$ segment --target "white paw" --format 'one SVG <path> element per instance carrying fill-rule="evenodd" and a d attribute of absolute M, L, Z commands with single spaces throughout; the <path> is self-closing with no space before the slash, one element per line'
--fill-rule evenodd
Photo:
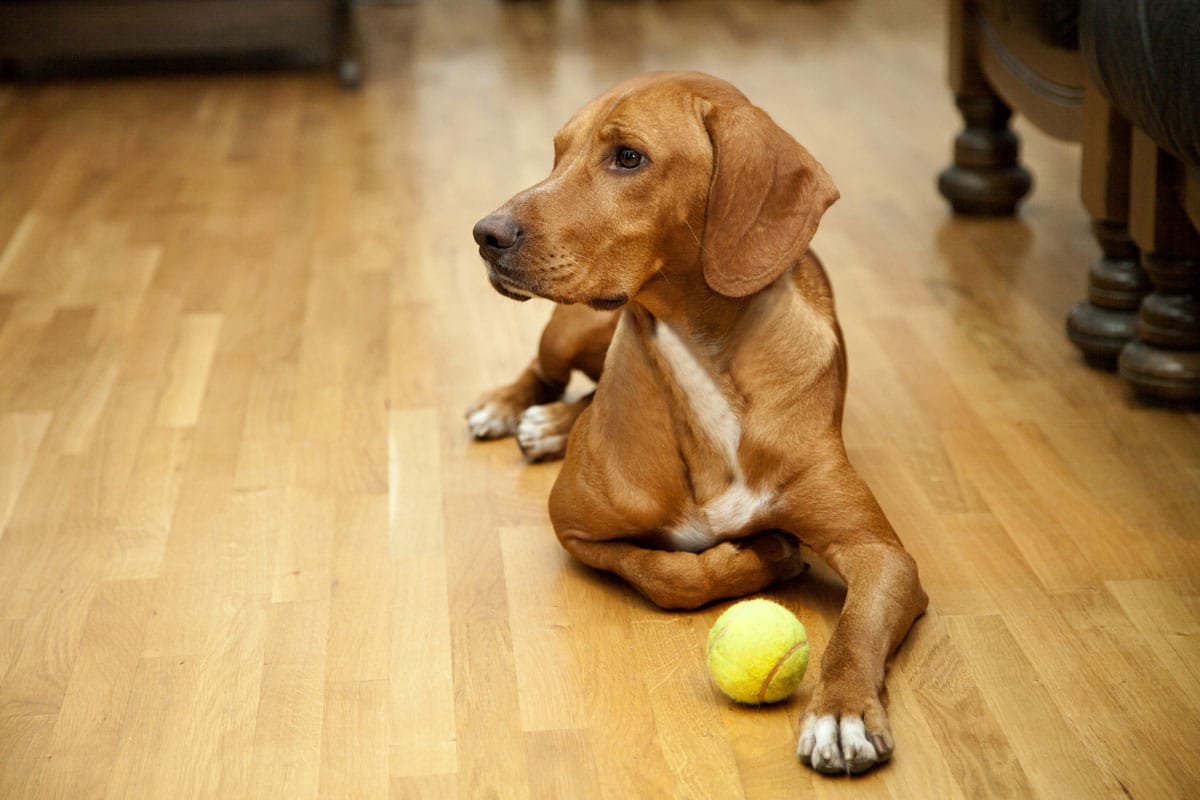
<path fill-rule="evenodd" d="M 832 715 L 816 716 L 809 714 L 804 719 L 798 744 L 797 753 L 802 762 L 819 772 L 830 774 L 859 774 L 890 758 L 892 747 L 886 735 L 879 733 L 868 736 L 863 719 L 858 716 L 845 716 L 840 719 Z"/>
<path fill-rule="evenodd" d="M 515 433 L 519 445 L 527 460 L 536 461 L 557 458 L 564 456 L 570 426 L 564 423 L 560 409 L 561 403 L 531 407 L 522 414 L 517 424 Z"/>
<path fill-rule="evenodd" d="M 493 402 L 489 402 L 476 409 L 467 412 L 467 422 L 472 434 L 478 439 L 497 439 L 512 434 L 515 421 L 513 417 L 507 413 L 505 408 Z"/>

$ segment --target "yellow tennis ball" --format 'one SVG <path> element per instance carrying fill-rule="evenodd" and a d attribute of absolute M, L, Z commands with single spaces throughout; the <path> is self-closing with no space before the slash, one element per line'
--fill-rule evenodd
<path fill-rule="evenodd" d="M 777 603 L 761 598 L 738 602 L 725 611 L 716 621 L 710 631 L 707 642 L 707 661 L 710 673 L 720 689 L 734 701 L 749 704 L 771 703 L 784 699 L 798 687 L 808 664 L 809 648 L 805 629 L 793 613 Z"/>

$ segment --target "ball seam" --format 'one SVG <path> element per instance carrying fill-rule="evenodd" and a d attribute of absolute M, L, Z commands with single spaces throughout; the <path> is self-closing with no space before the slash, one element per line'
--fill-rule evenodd
<path fill-rule="evenodd" d="M 801 646 L 807 646 L 807 639 L 806 638 L 798 642 L 781 657 L 773 667 L 762 683 L 758 696 L 758 704 L 764 704 L 766 694 L 775 676 L 781 668 Z"/>

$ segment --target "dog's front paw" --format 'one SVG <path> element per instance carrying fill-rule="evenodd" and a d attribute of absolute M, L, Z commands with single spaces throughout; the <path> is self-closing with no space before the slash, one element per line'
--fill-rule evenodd
<path fill-rule="evenodd" d="M 797 753 L 802 763 L 821 773 L 830 774 L 859 774 L 890 759 L 895 745 L 883 707 L 877 699 L 871 699 L 861 711 L 837 710 L 822 705 L 815 697 L 813 702 L 802 717 Z"/>
<path fill-rule="evenodd" d="M 515 433 L 518 420 L 523 408 L 512 400 L 500 397 L 486 397 L 466 411 L 468 427 L 475 438 L 485 440 L 502 438 Z"/>
<path fill-rule="evenodd" d="M 558 459 L 564 456 L 569 432 L 579 414 L 574 404 L 560 401 L 526 409 L 517 422 L 515 433 L 519 446 L 526 459 L 532 462 Z"/>

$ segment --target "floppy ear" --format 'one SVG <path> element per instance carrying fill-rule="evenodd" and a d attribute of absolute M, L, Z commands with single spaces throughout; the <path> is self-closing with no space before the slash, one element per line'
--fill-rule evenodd
<path fill-rule="evenodd" d="M 748 104 L 731 107 L 711 107 L 704 120 L 713 148 L 713 166 L 702 245 L 702 265 L 706 282 L 713 290 L 730 297 L 744 297 L 765 288 L 804 254 L 825 210 L 840 196 L 830 177 L 808 151 L 774 123 L 764 111 Z"/>

